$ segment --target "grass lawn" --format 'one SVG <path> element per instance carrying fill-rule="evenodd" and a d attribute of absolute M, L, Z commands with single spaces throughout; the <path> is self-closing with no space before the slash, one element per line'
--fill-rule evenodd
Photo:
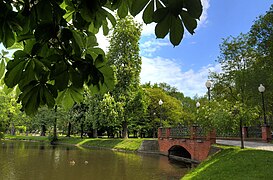
<path fill-rule="evenodd" d="M 30 136 L 18 135 L 12 136 L 14 135 L 5 134 L 4 139 L 17 140 L 25 140 L 36 141 L 49 142 L 49 140 L 47 136 Z"/>
<path fill-rule="evenodd" d="M 93 138 L 83 139 L 76 137 L 72 138 L 62 137 L 64 138 L 59 138 L 59 140 L 57 142 L 61 143 L 72 144 L 79 146 L 83 146 L 98 147 L 116 149 L 120 149 L 125 150 L 134 151 L 138 150 L 141 144 L 144 139 L 133 138 L 127 139 L 117 139 L 99 138 Z"/>
<path fill-rule="evenodd" d="M 223 179 L 234 180 L 240 180 L 245 179 L 249 180 L 266 179 L 273 179 L 273 152 L 269 151 L 258 150 L 250 149 L 244 149 L 242 150 L 238 147 L 229 147 L 221 146 L 223 150 L 202 163 L 196 168 L 194 169 L 181 179 L 183 180 L 192 179 L 197 179 L 208 180 L 206 179 L 215 180 Z"/>
<path fill-rule="evenodd" d="M 80 137 L 69 137 L 71 138 L 59 136 L 58 139 L 57 143 L 61 143 L 74 145 L 79 146 L 85 146 L 102 148 L 117 149 L 123 150 L 134 151 L 138 150 L 141 144 L 144 139 L 134 138 L 124 139 L 120 139 L 100 138 L 85 138 L 81 139 Z M 5 135 L 5 139 L 16 140 L 27 140 L 38 141 L 49 142 L 49 140 L 47 136 L 41 137 L 43 136 L 26 136 L 18 135 L 14 136 L 10 135 Z"/>

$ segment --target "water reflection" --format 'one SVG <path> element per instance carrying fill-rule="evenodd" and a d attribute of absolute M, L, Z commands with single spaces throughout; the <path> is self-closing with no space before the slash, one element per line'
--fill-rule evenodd
<path fill-rule="evenodd" d="M 163 156 L 129 153 L 125 153 L 106 150 L 82 149 L 70 146 L 55 146 L 44 144 L 29 142 L 25 142 L 5 141 L 4 144 L 0 142 L 1 147 L 0 150 L 0 179 L 48 179 L 52 180 L 56 179 L 77 180 L 94 179 L 98 180 L 103 179 L 112 180 L 129 180 L 140 179 L 144 180 L 179 179 L 188 171 L 189 167 L 183 167 L 179 163 L 169 162 L 168 158 Z"/>

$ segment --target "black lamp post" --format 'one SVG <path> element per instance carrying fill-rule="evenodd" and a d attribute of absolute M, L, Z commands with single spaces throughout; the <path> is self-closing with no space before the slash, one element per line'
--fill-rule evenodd
<path fill-rule="evenodd" d="M 259 92 L 261 93 L 262 99 L 263 110 L 264 118 L 264 125 L 266 125 L 266 118 L 265 109 L 264 98 L 264 94 L 265 88 L 261 83 L 260 86 L 258 88 Z"/>
<path fill-rule="evenodd" d="M 198 102 L 196 103 L 197 113 L 197 117 L 198 119 L 198 114 L 199 114 L 198 110 L 200 106 L 200 102 Z M 196 125 L 197 121 L 193 124 Z M 197 120 L 197 119 L 196 118 L 196 120 Z"/>
<path fill-rule="evenodd" d="M 210 102 L 211 97 L 210 96 L 210 89 L 212 85 L 212 82 L 209 80 L 207 80 L 205 84 L 206 88 L 207 86 L 208 92 L 208 99 Z"/>
<path fill-rule="evenodd" d="M 161 106 L 163 105 L 163 101 L 160 99 L 158 103 L 160 107 L 160 112 L 161 110 L 160 115 L 160 116 L 162 116 L 162 110 Z M 161 117 L 160 118 L 160 127 L 162 127 L 162 117 Z"/>

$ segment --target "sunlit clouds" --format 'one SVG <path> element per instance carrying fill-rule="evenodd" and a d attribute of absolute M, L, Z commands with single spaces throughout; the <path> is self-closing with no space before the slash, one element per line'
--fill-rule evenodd
<path fill-rule="evenodd" d="M 205 95 L 206 91 L 205 85 L 204 85 L 207 80 L 210 71 L 217 72 L 221 72 L 221 68 L 219 64 L 212 65 L 210 64 L 198 70 L 194 70 L 192 69 L 184 71 L 183 69 L 183 65 L 176 63 L 179 61 L 168 59 L 164 59 L 159 57 L 153 58 L 142 57 L 141 83 L 148 83 L 146 82 L 156 83 L 165 82 L 175 87 L 186 96 L 194 97 L 196 95 L 201 96 Z"/>

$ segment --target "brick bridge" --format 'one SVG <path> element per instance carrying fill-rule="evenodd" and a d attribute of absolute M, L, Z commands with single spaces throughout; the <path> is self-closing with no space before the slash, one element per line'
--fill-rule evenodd
<path fill-rule="evenodd" d="M 185 160 L 185 158 L 194 161 L 199 162 L 204 160 L 208 157 L 211 147 L 211 145 L 216 143 L 216 132 L 214 131 L 207 133 L 203 131 L 203 129 L 197 126 L 188 127 L 184 127 L 180 127 L 172 128 L 158 128 L 158 139 L 159 149 L 160 153 L 167 155 L 170 157 L 180 157 Z M 251 127 L 242 127 L 243 140 L 251 140 L 269 142 L 272 140 L 271 129 L 269 126 L 264 126 L 256 128 L 255 138 L 250 138 L 254 136 L 251 132 Z M 238 136 L 234 137 L 221 136 L 222 134 L 221 135 L 217 134 L 217 139 L 231 139 L 238 140 Z"/>
<path fill-rule="evenodd" d="M 216 143 L 216 134 L 214 130 L 214 132 L 206 133 L 202 130 L 202 128 L 195 126 L 191 126 L 193 127 L 188 127 L 166 128 L 159 128 L 158 131 L 158 137 L 159 149 L 160 153 L 170 156 L 174 156 L 176 157 L 178 156 L 183 158 L 190 159 L 193 161 L 199 162 L 205 160 L 207 157 L 210 151 L 211 145 L 212 144 Z"/>

